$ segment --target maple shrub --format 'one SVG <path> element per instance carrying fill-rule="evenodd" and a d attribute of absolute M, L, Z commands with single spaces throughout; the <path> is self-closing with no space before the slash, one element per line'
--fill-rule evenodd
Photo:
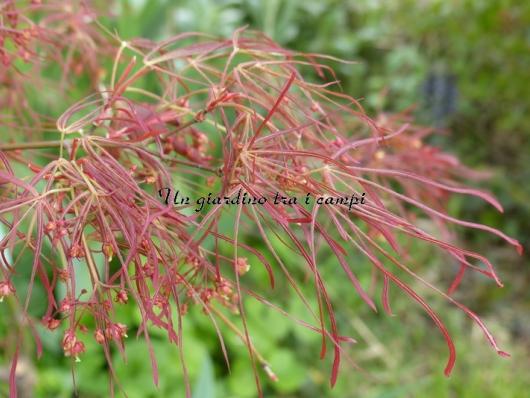
<path fill-rule="evenodd" d="M 47 309 L 41 319 L 43 327 L 63 334 L 62 348 L 73 364 L 85 354 L 85 339 L 96 339 L 108 359 L 112 382 L 114 375 L 110 352 L 112 344 L 126 357 L 126 342 L 131 327 L 120 320 L 117 306 L 137 305 L 143 322 L 134 330 L 150 347 L 149 332 L 154 327 L 165 329 L 168 341 L 182 348 L 182 324 L 193 307 L 201 308 L 217 330 L 222 322 L 247 345 L 260 396 L 260 372 L 275 380 L 273 368 L 251 343 L 252 333 L 245 321 L 245 300 L 258 300 L 322 336 L 321 357 L 331 350 L 334 356 L 330 385 L 335 384 L 341 358 L 348 358 L 342 345 L 356 341 L 339 333 L 333 307 L 319 269 L 319 252 L 334 254 L 338 278 L 346 277 L 367 305 L 376 310 L 373 286 L 382 283 L 382 309 L 392 316 L 387 289 L 394 283 L 423 307 L 445 336 L 450 355 L 444 374 L 448 376 L 455 361 L 455 348 L 446 327 L 419 294 L 401 280 L 411 275 L 466 313 L 482 328 L 488 341 L 500 355 L 506 356 L 476 314 L 450 297 L 467 268 L 487 276 L 502 286 L 487 258 L 455 246 L 452 224 L 479 229 L 498 235 L 521 251 L 518 242 L 493 228 L 453 218 L 447 212 L 448 199 L 455 194 L 478 196 L 502 211 L 500 204 L 487 193 L 465 187 L 462 180 L 483 177 L 424 140 L 434 131 L 413 124 L 407 115 L 379 114 L 374 120 L 365 114 L 358 101 L 342 91 L 328 63 L 343 62 L 323 55 L 297 53 L 283 48 L 259 32 L 238 29 L 229 39 L 194 33 L 181 34 L 158 43 L 140 37 L 125 41 L 99 24 L 95 10 L 82 6 L 6 1 L 0 5 L 0 181 L 1 185 L 0 222 L 6 227 L 0 243 L 0 296 L 19 303 L 22 316 L 18 334 L 29 328 L 36 337 L 38 356 L 43 352 L 33 318 L 28 315 L 34 285 L 41 284 L 45 288 Z M 428 242 L 454 258 L 462 266 L 446 294 L 406 267 L 410 238 Z M 264 299 L 279 278 L 287 280 L 311 313 L 312 320 L 303 320 Z M 267 270 L 271 285 L 249 289 L 244 280 L 258 266 Z M 318 307 L 313 309 L 298 288 L 299 283 L 314 284 Z M 418 217 L 429 217 L 439 230 L 439 240 L 415 224 Z M 22 340 L 14 338 L 11 395 L 16 396 L 15 370 Z M 373 269 L 372 287 L 362 286 L 355 277 L 358 269 Z M 245 236 L 260 237 L 267 254 L 245 243 Z M 23 289 L 15 288 L 21 270 L 32 269 Z M 320 83 L 304 80 L 304 72 L 312 68 L 321 79 Z M 89 272 L 88 288 L 81 288 L 79 274 Z M 155 356 L 150 348 L 154 382 L 158 380 Z M 366 263 L 351 262 L 353 252 L 362 253 Z M 302 266 L 306 271 L 305 281 L 292 274 Z M 78 91 L 71 90 L 88 76 L 90 83 Z M 280 254 L 277 245 L 286 245 L 289 255 Z M 219 332 L 220 343 L 228 360 L 222 336 Z"/>

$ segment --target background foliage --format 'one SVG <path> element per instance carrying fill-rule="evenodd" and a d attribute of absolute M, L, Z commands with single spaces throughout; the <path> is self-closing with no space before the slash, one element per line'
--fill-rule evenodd
<path fill-rule="evenodd" d="M 493 178 L 481 184 L 494 192 L 506 210 L 502 216 L 480 200 L 455 198 L 452 203 L 452 215 L 497 228 L 519 240 L 528 254 L 530 235 L 530 168 L 526 167 L 530 150 L 530 97 L 525 82 L 530 81 L 530 2 L 510 1 L 405 0 L 400 2 L 329 0 L 231 0 L 143 1 L 121 1 L 113 6 L 118 19 L 108 18 L 108 26 L 114 25 L 123 39 L 141 36 L 158 40 L 187 30 L 227 36 L 243 24 L 263 31 L 280 44 L 303 52 L 322 53 L 361 63 L 357 65 L 334 65 L 344 91 L 359 99 L 370 115 L 380 110 L 400 112 L 416 104 L 412 112 L 420 122 L 446 129 L 452 133 L 433 138 L 433 142 L 458 155 L 466 166 L 493 172 Z M 395 319 L 363 308 L 346 280 L 325 275 L 326 259 L 322 260 L 323 277 L 336 282 L 332 292 L 343 304 L 336 311 L 344 325 L 349 324 L 359 342 L 348 351 L 364 370 L 380 382 L 376 384 L 348 365 L 343 365 L 336 388 L 329 390 L 329 362 L 318 361 L 319 337 L 268 308 L 248 302 L 248 323 L 256 345 L 267 357 L 281 381 L 265 384 L 265 396 L 290 397 L 403 397 L 407 396 L 460 397 L 515 397 L 529 390 L 530 310 L 528 287 L 527 253 L 518 258 L 514 250 L 491 235 L 466 231 L 465 247 L 483 252 L 495 263 L 506 288 L 493 291 L 491 283 L 475 275 L 467 275 L 462 282 L 466 287 L 457 299 L 481 315 L 511 359 L 503 359 L 485 347 L 487 343 L 470 321 L 436 297 L 430 297 L 454 336 L 460 355 L 450 380 L 442 376 L 446 354 L 443 338 L 429 319 L 404 293 L 390 290 Z M 197 309 L 185 324 L 186 357 L 196 398 L 255 396 L 254 378 L 246 349 L 237 338 L 226 340 L 232 361 L 229 375 L 214 331 L 209 326 L 210 320 Z M 184 390 L 177 348 L 166 344 L 163 333 L 153 343 L 160 369 L 160 393 L 153 386 L 146 348 L 132 336 L 128 342 L 129 362 L 126 366 L 117 352 L 115 367 L 130 397 L 181 396 Z M 36 364 L 38 377 L 37 394 L 43 397 L 71 397 L 73 392 L 70 363 L 61 351 L 61 334 L 42 333 L 47 354 Z M 85 355 L 81 366 L 76 366 L 79 397 L 107 396 L 107 379 L 104 355 Z M 432 271 L 430 279 L 449 284 L 454 272 L 435 251 L 418 245 L 411 267 L 427 265 Z M 256 285 L 267 284 L 267 276 L 257 266 L 249 276 Z M 289 303 L 287 289 L 279 283 L 275 299 Z M 132 324 L 139 321 L 139 314 L 132 308 L 126 308 Z M 10 327 L 1 317 L 0 334 L 4 335 Z M 427 295 L 432 294 L 412 282 L 412 287 Z M 288 309 L 299 314 L 304 306 Z M 249 239 L 255 248 L 262 242 Z M 358 277 L 369 279 L 370 273 Z"/>

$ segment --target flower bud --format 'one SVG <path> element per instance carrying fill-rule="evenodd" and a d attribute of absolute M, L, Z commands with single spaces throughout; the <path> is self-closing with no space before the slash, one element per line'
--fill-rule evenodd
<path fill-rule="evenodd" d="M 98 328 L 98 329 L 95 330 L 94 334 L 94 338 L 99 344 L 103 344 L 105 341 L 105 336 L 103 330 L 102 330 Z"/>
<path fill-rule="evenodd" d="M 70 250 L 70 253 L 71 257 L 76 258 L 81 258 L 85 257 L 85 255 L 83 247 L 79 244 L 73 244 Z"/>
<path fill-rule="evenodd" d="M 4 282 L 0 282 L 0 302 L 2 302 L 4 297 L 8 296 L 11 293 L 15 292 L 15 290 L 13 286 L 10 282 L 8 282 L 2 281 Z"/>
<path fill-rule="evenodd" d="M 117 291 L 114 301 L 119 304 L 127 304 L 128 298 L 126 291 L 122 290 L 118 292 Z"/>
<path fill-rule="evenodd" d="M 248 259 L 246 258 L 238 258 L 236 262 L 237 272 L 238 270 L 239 275 L 243 275 L 247 273 L 249 270 L 250 269 L 250 265 L 248 263 Z"/>
<path fill-rule="evenodd" d="M 50 232 L 56 229 L 57 225 L 55 222 L 49 221 L 45 226 L 45 230 L 46 232 Z"/>
<path fill-rule="evenodd" d="M 150 176 L 146 178 L 144 182 L 151 185 L 156 183 L 156 177 L 152 176 Z"/>
<path fill-rule="evenodd" d="M 102 251 L 103 253 L 107 258 L 109 262 L 112 261 L 112 258 L 115 252 L 114 251 L 113 247 L 108 243 L 104 243 L 102 246 Z"/>

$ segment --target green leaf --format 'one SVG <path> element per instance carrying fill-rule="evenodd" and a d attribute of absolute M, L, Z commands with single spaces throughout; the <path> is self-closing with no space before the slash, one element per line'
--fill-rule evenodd
<path fill-rule="evenodd" d="M 215 380 L 213 364 L 210 355 L 207 353 L 205 353 L 201 369 L 196 381 L 192 396 L 194 398 L 215 398 Z"/>

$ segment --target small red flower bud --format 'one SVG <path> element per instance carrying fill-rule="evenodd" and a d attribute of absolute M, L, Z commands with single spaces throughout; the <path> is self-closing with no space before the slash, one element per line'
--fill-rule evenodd
<path fill-rule="evenodd" d="M 118 292 L 117 291 L 114 301 L 119 304 L 127 304 L 128 298 L 126 291 L 122 290 Z"/>
<path fill-rule="evenodd" d="M 76 362 L 80 362 L 78 355 L 85 353 L 85 347 L 83 342 L 77 341 L 77 338 L 74 333 L 67 329 L 64 334 L 62 345 L 63 350 L 66 357 L 75 356 Z"/>
<path fill-rule="evenodd" d="M 107 340 L 112 341 L 115 337 L 118 338 L 128 337 L 126 333 L 127 329 L 128 328 L 124 325 L 119 323 L 116 324 L 107 326 L 105 333 Z"/>
<path fill-rule="evenodd" d="M 188 304 L 181 304 L 179 310 L 180 315 L 183 316 L 187 314 L 188 310 Z"/>
<path fill-rule="evenodd" d="M 207 288 L 202 291 L 200 296 L 202 301 L 206 304 L 210 303 L 212 297 L 214 297 L 216 293 L 215 293 L 214 289 L 210 288 Z"/>
<path fill-rule="evenodd" d="M 114 326 L 116 327 L 118 332 L 118 336 L 121 338 L 126 337 L 128 337 L 126 333 L 127 331 L 127 326 L 119 323 Z"/>
<path fill-rule="evenodd" d="M 13 286 L 10 282 L 8 282 L 2 281 L 4 282 L 0 282 L 0 302 L 2 302 L 4 297 L 8 296 L 11 293 L 15 292 L 15 290 Z"/>
<path fill-rule="evenodd" d="M 155 298 L 154 306 L 160 309 L 163 309 L 167 304 L 167 300 L 165 300 L 161 298 L 157 298 L 156 300 Z"/>
<path fill-rule="evenodd" d="M 103 253 L 107 258 L 109 262 L 112 261 L 112 258 L 115 252 L 114 251 L 113 247 L 108 243 L 104 243 L 102 246 L 102 251 Z"/>
<path fill-rule="evenodd" d="M 147 263 L 142 266 L 143 273 L 144 272 L 146 276 L 147 277 L 151 278 L 154 274 L 154 265 L 150 264 L 151 263 Z"/>
<path fill-rule="evenodd" d="M 94 338 L 99 344 L 103 344 L 105 341 L 105 336 L 103 330 L 99 329 L 96 329 L 94 333 Z"/>
<path fill-rule="evenodd" d="M 61 282 L 66 283 L 69 277 L 69 275 L 68 271 L 64 270 L 60 270 L 62 271 L 59 271 L 59 278 Z"/>
<path fill-rule="evenodd" d="M 201 122 L 203 122 L 206 118 L 206 112 L 203 110 L 199 110 L 201 111 L 198 111 L 195 117 L 195 120 L 200 123 Z"/>
<path fill-rule="evenodd" d="M 45 226 L 45 230 L 46 232 L 50 232 L 56 229 L 57 225 L 55 222 L 48 222 Z"/>
<path fill-rule="evenodd" d="M 86 350 L 83 342 L 77 341 L 79 342 L 76 342 L 72 350 L 72 355 L 74 355 L 76 359 L 75 360 L 76 362 L 80 362 L 79 356 L 80 354 L 84 354 Z"/>
<path fill-rule="evenodd" d="M 105 336 L 108 341 L 113 341 L 114 339 L 114 326 L 112 325 L 110 325 L 106 327 L 105 332 Z"/>
<path fill-rule="evenodd" d="M 232 293 L 232 288 L 229 282 L 223 279 L 217 288 L 218 295 L 219 294 L 223 296 Z"/>
<path fill-rule="evenodd" d="M 68 299 L 64 299 L 60 304 L 59 308 L 59 312 L 60 312 L 64 313 L 69 311 L 71 307 Z"/>
<path fill-rule="evenodd" d="M 239 274 L 239 275 L 243 275 L 247 273 L 249 271 L 250 267 L 250 266 L 248 263 L 248 259 L 246 258 L 238 258 L 236 262 L 237 270 Z"/>
<path fill-rule="evenodd" d="M 43 327 L 44 327 L 52 331 L 56 329 L 56 328 L 60 326 L 61 320 L 57 319 L 49 318 L 47 321 L 43 322 Z"/>
<path fill-rule="evenodd" d="M 83 247 L 79 244 L 73 244 L 70 250 L 70 253 L 71 257 L 76 258 L 81 258 L 85 257 L 85 255 Z"/>
<path fill-rule="evenodd" d="M 77 341 L 77 339 L 75 335 L 72 331 L 68 330 L 64 331 L 64 335 L 62 343 L 62 348 L 64 352 L 65 356 L 69 357 L 73 354 L 73 350 Z"/>
<path fill-rule="evenodd" d="M 146 178 L 145 181 L 146 184 L 150 184 L 151 185 L 156 183 L 156 177 L 152 176 L 150 176 Z"/>
<path fill-rule="evenodd" d="M 150 247 L 150 244 L 148 239 L 144 238 L 143 238 L 140 243 L 142 247 L 144 250 L 149 251 Z"/>

